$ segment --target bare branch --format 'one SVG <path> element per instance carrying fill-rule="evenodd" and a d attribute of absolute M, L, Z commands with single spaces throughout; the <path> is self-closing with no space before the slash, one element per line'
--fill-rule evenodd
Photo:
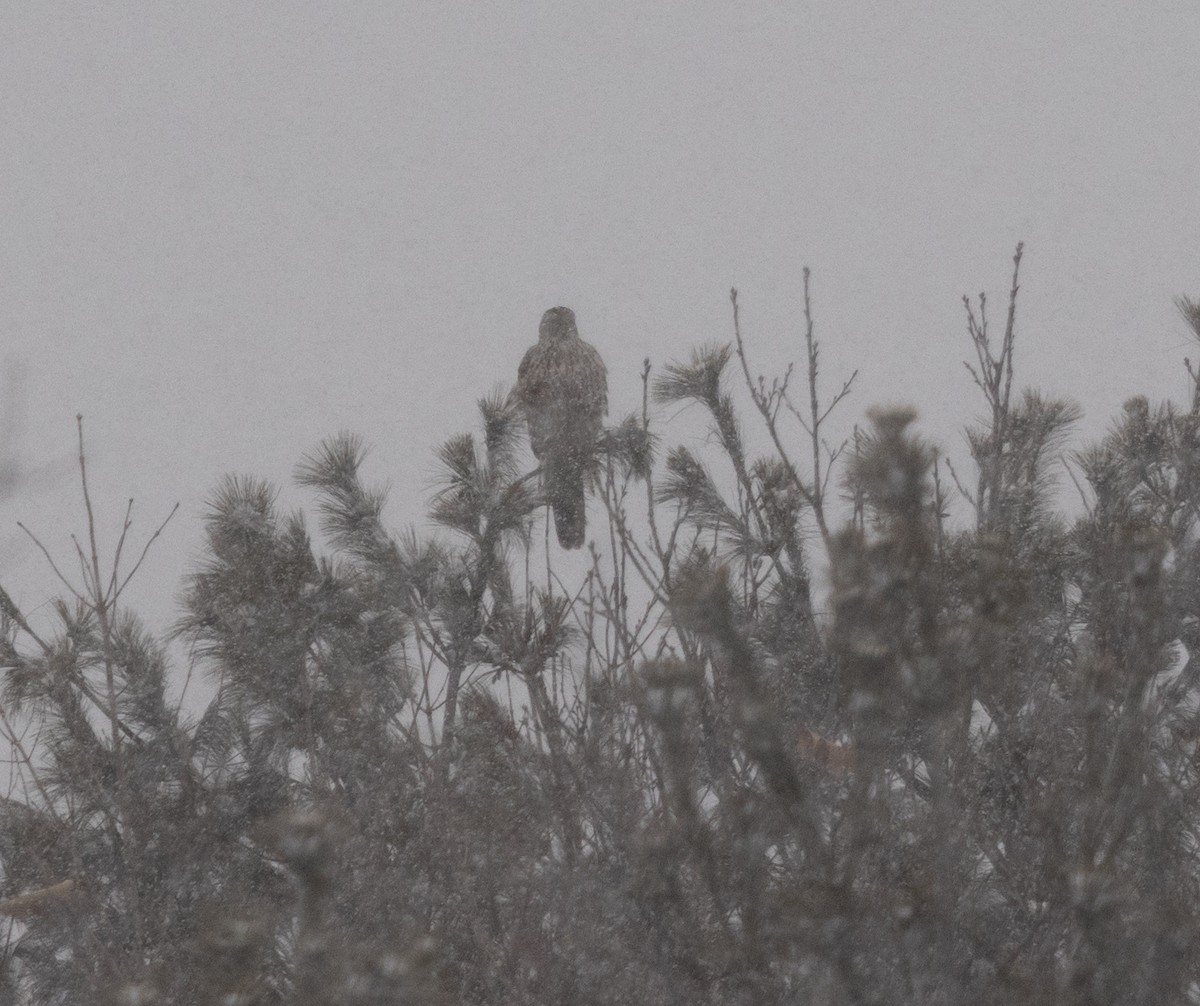
<path fill-rule="evenodd" d="M 131 514 L 134 501 L 131 497 L 127 503 L 127 509 L 122 524 L 122 529 L 114 553 L 111 573 L 105 595 L 111 601 L 116 599 L 113 592 L 118 574 L 119 565 L 128 532 L 132 525 Z"/>
<path fill-rule="evenodd" d="M 179 510 L 180 504 L 176 502 L 167 516 L 155 531 L 146 543 L 135 564 L 112 596 L 114 602 L 118 599 L 143 563 L 151 547 L 170 521 Z"/>
<path fill-rule="evenodd" d="M 956 486 L 965 499 L 974 507 L 976 504 L 976 500 L 968 490 L 967 491 L 958 476 L 949 458 L 945 458 L 946 465 Z"/>
<path fill-rule="evenodd" d="M 87 603 L 84 597 L 80 595 L 71 582 L 64 576 L 55 563 L 49 552 L 40 540 L 22 522 L 18 521 L 17 525 L 33 542 L 40 550 L 59 580 L 77 601 L 83 604 Z"/>

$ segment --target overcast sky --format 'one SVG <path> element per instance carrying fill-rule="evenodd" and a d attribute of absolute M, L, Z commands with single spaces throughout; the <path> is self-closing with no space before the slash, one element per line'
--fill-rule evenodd
<path fill-rule="evenodd" d="M 4 3 L 0 67 L 0 312 L 8 441 L 24 476 L 0 504 L 0 579 L 27 610 L 44 604 L 54 584 L 14 522 L 30 523 L 68 566 L 71 531 L 84 528 L 73 467 L 75 412 L 84 413 L 103 540 L 111 546 L 129 495 L 143 539 L 177 499 L 182 512 L 156 549 L 132 601 L 159 628 L 173 619 L 179 582 L 200 543 L 202 500 L 226 471 L 286 481 L 300 454 L 343 427 L 360 432 L 374 447 L 367 475 L 393 483 L 392 525 L 420 519 L 436 443 L 473 422 L 473 401 L 514 373 L 546 306 L 568 304 L 607 363 L 614 414 L 636 407 L 641 358 L 660 364 L 731 332 L 728 288 L 737 284 L 757 368 L 771 372 L 798 354 L 801 267 L 809 264 L 829 386 L 858 365 L 863 374 L 841 416 L 848 426 L 873 402 L 908 401 L 920 408 L 923 429 L 961 459 L 961 428 L 979 409 L 968 375 L 961 294 L 988 289 L 1000 324 L 1015 242 L 1026 241 L 1017 356 L 1020 382 L 1078 399 L 1095 436 L 1128 395 L 1182 396 L 1187 332 L 1171 304 L 1176 294 L 1200 295 L 1200 5 L 1197 0 L 1008 2 L 567 3 L 127 2 Z"/>

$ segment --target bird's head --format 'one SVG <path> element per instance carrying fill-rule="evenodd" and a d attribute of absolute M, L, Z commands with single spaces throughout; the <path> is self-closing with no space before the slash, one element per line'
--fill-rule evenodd
<path fill-rule="evenodd" d="M 577 332 L 574 312 L 570 308 L 560 306 L 551 308 L 544 313 L 539 327 L 539 338 L 543 340 L 559 339 L 578 334 Z"/>

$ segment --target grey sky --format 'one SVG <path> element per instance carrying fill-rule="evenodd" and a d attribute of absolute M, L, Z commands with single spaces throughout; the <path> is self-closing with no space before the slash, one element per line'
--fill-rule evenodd
<path fill-rule="evenodd" d="M 24 364 L 25 417 L 17 448 L 32 476 L 0 504 L 0 577 L 25 608 L 37 608 L 54 589 L 39 557 L 14 529 L 18 518 L 39 529 L 56 555 L 70 558 L 68 532 L 82 527 L 72 463 L 75 412 L 84 412 L 105 539 L 112 544 L 126 497 L 136 496 L 142 537 L 177 499 L 184 505 L 132 600 L 158 626 L 173 618 L 173 594 L 199 539 L 201 500 L 227 470 L 286 480 L 300 454 L 342 427 L 361 432 L 374 446 L 370 474 L 394 483 L 393 525 L 420 518 L 434 443 L 474 421 L 472 402 L 500 381 L 509 382 L 546 306 L 568 303 L 608 364 L 614 414 L 636 406 L 641 358 L 660 364 L 730 332 L 728 288 L 738 284 L 756 365 L 769 373 L 797 354 L 800 268 L 810 264 L 828 385 L 859 365 L 862 381 L 841 415 L 848 425 L 872 402 L 906 400 L 920 407 L 923 428 L 962 457 L 958 427 L 975 412 L 959 295 L 987 288 L 1000 322 L 1014 243 L 1027 241 L 1017 366 L 1023 381 L 1079 399 L 1096 433 L 1129 394 L 1180 395 L 1187 340 L 1170 298 L 1200 291 L 1200 73 L 1194 53 L 1200 18 L 1197 0 L 871 3 L 441 4 L 206 1 L 202 3 L 8 3 L 0 14 L 3 172 L 0 188 L 0 321 L 7 369 Z"/>

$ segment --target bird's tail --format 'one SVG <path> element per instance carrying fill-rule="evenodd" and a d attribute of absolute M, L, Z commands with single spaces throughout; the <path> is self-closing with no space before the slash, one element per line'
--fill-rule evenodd
<path fill-rule="evenodd" d="M 547 465 L 545 472 L 545 489 L 547 501 L 553 510 L 558 541 L 564 549 L 575 549 L 581 547 L 584 543 L 586 524 L 586 509 L 583 472 L 576 466 Z"/>

